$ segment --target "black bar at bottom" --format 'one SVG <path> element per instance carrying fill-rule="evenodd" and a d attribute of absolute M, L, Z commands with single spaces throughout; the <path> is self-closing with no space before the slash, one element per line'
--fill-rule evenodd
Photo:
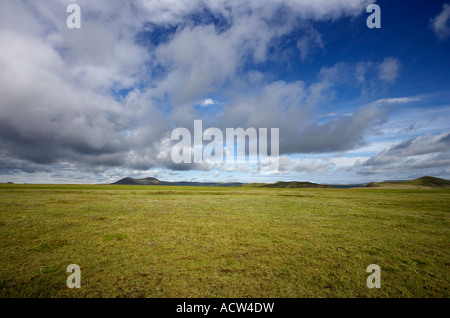
<path fill-rule="evenodd" d="M 417 309 L 432 308 L 436 310 L 448 304 L 447 299 L 328 299 L 280 299 L 268 298 L 260 299 L 250 298 L 200 299 L 196 298 L 180 299 L 175 298 L 153 299 L 57 299 L 27 299 L 0 299 L 0 305 L 3 310 L 11 309 L 16 315 L 22 311 L 31 311 L 35 314 L 39 312 L 52 313 L 81 313 L 86 309 L 91 314 L 97 312 L 102 315 L 110 313 L 127 317 L 132 313 L 141 312 L 147 312 L 150 317 L 152 313 L 174 314 L 178 316 L 191 315 L 201 316 L 243 314 L 251 314 L 256 316 L 265 315 L 285 315 L 313 313 L 318 314 L 335 314 L 339 312 L 350 312 L 363 314 L 377 311 L 381 312 L 385 309 L 399 311 L 404 315 Z"/>

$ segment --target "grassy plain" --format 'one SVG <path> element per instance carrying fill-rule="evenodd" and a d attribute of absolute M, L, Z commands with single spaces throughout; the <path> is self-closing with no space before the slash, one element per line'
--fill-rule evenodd
<path fill-rule="evenodd" d="M 322 189 L 286 189 L 99 185 L 26 185 L 0 184 L 0 297 L 449 297 L 450 231 L 450 190 Z M 68 264 L 78 264 L 81 268 L 81 289 L 69 289 L 66 285 Z M 377 263 L 381 269 L 381 289 L 368 289 L 366 267 Z"/>

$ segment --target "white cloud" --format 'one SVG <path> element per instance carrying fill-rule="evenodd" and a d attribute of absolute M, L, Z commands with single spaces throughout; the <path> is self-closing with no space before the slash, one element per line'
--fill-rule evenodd
<path fill-rule="evenodd" d="M 172 41 L 159 47 L 156 52 L 156 58 L 167 68 L 172 69 L 165 79 L 158 84 L 157 88 L 163 94 L 168 93 L 172 96 L 175 103 L 180 104 L 191 103 L 212 91 L 216 90 L 228 79 L 235 74 L 237 67 L 238 59 L 237 52 L 229 38 L 226 34 L 218 34 L 214 26 L 208 24 L 207 26 L 187 27 L 176 34 Z"/>
<path fill-rule="evenodd" d="M 385 58 L 383 62 L 379 65 L 379 77 L 380 79 L 388 84 L 394 84 L 399 75 L 400 67 L 400 63 L 397 59 L 390 57 L 389 58 Z"/>
<path fill-rule="evenodd" d="M 256 63 L 262 63 L 269 60 L 268 49 L 273 42 L 297 28 L 303 26 L 301 22 L 307 19 L 316 20 L 322 20 L 335 19 L 342 16 L 353 16 L 363 13 L 366 4 L 374 1 L 353 0 L 337 1 L 312 1 L 308 0 L 258 1 L 224 1 L 201 1 L 199 7 L 206 6 L 215 17 L 226 19 L 229 24 L 225 30 L 219 29 L 213 25 L 193 25 L 179 26 L 176 34 L 172 39 L 156 50 L 156 57 L 164 66 L 171 70 L 164 80 L 157 84 L 159 95 L 163 96 L 168 93 L 177 104 L 190 103 L 210 93 L 237 75 L 241 67 L 249 60 Z M 315 48 L 323 46 L 320 34 L 310 27 L 306 27 L 307 37 L 299 42 L 300 54 L 306 59 Z M 194 9 L 183 2 L 180 6 L 176 6 L 176 12 L 185 12 Z M 175 14 L 172 18 L 174 23 L 179 20 L 179 14 Z M 156 8 L 161 9 L 161 2 L 157 2 Z"/>
<path fill-rule="evenodd" d="M 210 98 L 206 98 L 208 99 L 203 100 L 201 104 L 202 107 L 206 107 L 214 105 L 218 104 L 217 103 L 216 101 Z"/>
<path fill-rule="evenodd" d="M 414 102 L 417 102 L 421 100 L 420 98 L 412 97 L 402 97 L 398 98 L 388 98 L 380 99 L 374 102 L 374 103 L 387 104 L 402 104 Z"/>
<path fill-rule="evenodd" d="M 363 163 L 358 165 L 360 169 L 358 173 L 365 174 L 383 174 L 396 173 L 400 172 L 405 173 L 417 172 L 427 170 L 434 174 L 446 170 L 448 173 L 448 167 L 450 164 L 450 132 L 444 132 L 438 135 L 432 135 L 430 134 L 409 139 L 407 141 L 390 146 L 379 152 Z"/>
<path fill-rule="evenodd" d="M 430 25 L 432 29 L 440 40 L 444 40 L 449 37 L 450 33 L 450 5 L 448 4 L 444 4 L 442 10 L 435 18 L 430 20 Z"/>

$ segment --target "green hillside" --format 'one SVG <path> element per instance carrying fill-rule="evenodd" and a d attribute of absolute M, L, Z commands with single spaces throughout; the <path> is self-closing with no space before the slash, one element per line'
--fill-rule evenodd
<path fill-rule="evenodd" d="M 161 181 L 155 178 L 151 177 L 140 179 L 136 179 L 128 177 L 126 177 L 112 184 L 127 185 L 156 185 L 161 184 Z"/>
<path fill-rule="evenodd" d="M 425 176 L 417 179 L 405 181 L 399 181 L 377 182 L 373 182 L 369 183 L 366 187 L 370 187 L 375 188 L 373 187 L 384 188 L 439 188 L 443 189 L 450 188 L 450 180 L 443 179 L 429 176 Z"/>

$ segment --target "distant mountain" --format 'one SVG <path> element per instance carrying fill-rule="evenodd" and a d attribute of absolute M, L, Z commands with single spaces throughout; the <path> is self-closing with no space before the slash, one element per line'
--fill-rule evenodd
<path fill-rule="evenodd" d="M 155 178 L 151 177 L 140 179 L 135 179 L 130 177 L 126 177 L 113 183 L 113 184 L 126 185 L 160 185 L 161 183 L 161 181 Z"/>
<path fill-rule="evenodd" d="M 331 188 L 329 187 L 331 186 L 314 183 L 308 182 L 299 182 L 295 181 L 289 182 L 278 181 L 278 182 L 270 184 L 257 183 L 249 184 L 245 185 L 249 187 L 266 188 Z"/>
<path fill-rule="evenodd" d="M 366 187 L 377 188 L 396 188 L 400 189 L 411 188 L 441 188 L 445 189 L 450 188 L 450 180 L 427 176 L 416 179 L 404 181 L 392 181 L 376 182 L 372 182 L 366 185 Z"/>
<path fill-rule="evenodd" d="M 229 183 L 201 182 L 191 182 L 187 181 L 173 182 L 161 181 L 155 178 L 151 177 L 140 179 L 135 179 L 130 177 L 126 177 L 111 184 L 122 185 L 165 185 L 188 186 L 208 186 L 231 187 L 240 186 L 251 187 L 274 188 L 331 188 L 327 185 L 323 185 L 309 182 L 286 182 L 280 181 L 272 184 L 260 183 L 242 184 L 244 183 Z"/>
<path fill-rule="evenodd" d="M 224 187 L 241 186 L 243 183 L 226 183 L 220 182 L 216 183 L 212 182 L 191 182 L 187 181 L 173 182 L 161 181 L 155 178 L 151 177 L 139 179 L 135 179 L 130 177 L 126 177 L 111 184 L 120 185 L 161 185 L 184 186 L 213 186 Z"/>
<path fill-rule="evenodd" d="M 289 182 L 279 181 L 275 183 L 240 183 L 236 182 L 232 183 L 214 182 L 191 182 L 187 181 L 171 182 L 158 180 L 157 178 L 149 177 L 140 179 L 136 179 L 129 177 L 124 178 L 111 184 L 122 185 L 160 185 L 183 186 L 205 186 L 228 187 L 239 187 L 262 188 L 354 188 L 358 187 L 403 189 L 424 188 L 441 188 L 443 189 L 450 188 L 450 180 L 441 179 L 439 178 L 427 176 L 413 180 L 401 181 L 394 181 L 372 182 L 365 184 L 338 185 L 328 184 L 320 184 L 309 182 L 303 182 L 293 181 Z"/>

